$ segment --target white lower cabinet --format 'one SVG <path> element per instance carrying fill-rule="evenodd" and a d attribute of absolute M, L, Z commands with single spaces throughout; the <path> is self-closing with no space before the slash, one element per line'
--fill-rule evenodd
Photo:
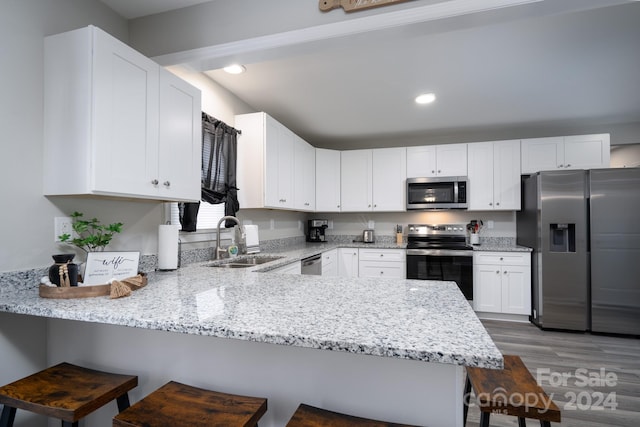
<path fill-rule="evenodd" d="M 527 252 L 475 252 L 473 261 L 474 297 L 474 309 L 479 312 L 529 315 L 531 310 L 531 254 Z"/>
<path fill-rule="evenodd" d="M 338 275 L 341 277 L 358 277 L 359 257 L 359 250 L 355 248 L 338 248 Z"/>
<path fill-rule="evenodd" d="M 289 274 L 301 274 L 301 262 L 298 261 L 293 263 L 282 266 L 272 270 L 270 272 L 274 273 Z"/>
<path fill-rule="evenodd" d="M 322 276 L 338 276 L 338 249 L 334 249 L 322 253 Z"/>
<path fill-rule="evenodd" d="M 359 249 L 359 277 L 380 277 L 402 279 L 406 278 L 406 254 L 404 250 L 400 249 L 375 249 Z"/>

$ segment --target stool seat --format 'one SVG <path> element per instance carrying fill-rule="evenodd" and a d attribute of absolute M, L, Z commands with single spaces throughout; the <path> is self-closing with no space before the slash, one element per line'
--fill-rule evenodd
<path fill-rule="evenodd" d="M 362 418 L 318 408 L 304 404 L 300 404 L 296 411 L 287 424 L 287 427 L 380 427 L 417 427 L 403 424 L 399 424 Z"/>
<path fill-rule="evenodd" d="M 68 363 L 61 363 L 4 386 L 0 388 L 0 404 L 4 405 L 0 425 L 9 427 L 13 424 L 16 408 L 59 419 L 68 423 L 74 423 L 113 400 L 117 400 L 119 411 L 129 406 L 128 391 L 137 386 L 138 376 L 116 374 L 89 369 Z"/>
<path fill-rule="evenodd" d="M 490 413 L 499 413 L 518 417 L 519 426 L 526 426 L 526 418 L 539 420 L 542 426 L 550 427 L 550 422 L 561 422 L 561 413 L 559 408 L 537 383 L 518 355 L 504 355 L 504 369 L 500 370 L 471 367 L 467 368 L 467 377 L 464 400 L 464 421 L 466 422 L 470 391 L 472 386 L 478 401 L 481 413 L 480 426 L 489 427 Z"/>
<path fill-rule="evenodd" d="M 144 398 L 113 418 L 113 427 L 177 427 L 181 426 L 190 427 L 249 427 L 256 426 L 258 421 L 265 413 L 267 409 L 267 399 L 229 394 L 194 387 L 176 382 L 171 381 Z"/>

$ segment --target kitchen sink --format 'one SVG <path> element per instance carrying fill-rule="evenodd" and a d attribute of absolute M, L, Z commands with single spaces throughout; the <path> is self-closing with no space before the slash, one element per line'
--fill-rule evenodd
<path fill-rule="evenodd" d="M 263 264 L 276 260 L 280 259 L 283 257 L 273 256 L 258 256 L 254 257 L 242 258 L 230 260 L 224 260 L 220 262 L 213 263 L 208 265 L 209 267 L 224 268 L 245 268 Z"/>

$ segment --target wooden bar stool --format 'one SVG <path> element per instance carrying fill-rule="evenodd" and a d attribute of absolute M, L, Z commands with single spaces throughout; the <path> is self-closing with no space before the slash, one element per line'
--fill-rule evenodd
<path fill-rule="evenodd" d="M 171 381 L 114 417 L 113 422 L 113 427 L 183 427 L 250 427 L 257 426 L 257 422 L 265 413 L 267 409 L 267 399 L 229 394 L 202 389 Z"/>
<path fill-rule="evenodd" d="M 399 424 L 367 419 L 339 413 L 326 410 L 304 404 L 300 404 L 296 411 L 287 424 L 287 427 L 366 427 L 417 427 L 403 424 Z"/>
<path fill-rule="evenodd" d="M 0 404 L 4 405 L 0 419 L 0 427 L 12 427 L 15 417 L 16 409 L 20 409 L 62 420 L 62 426 L 78 426 L 78 421 L 84 417 L 115 399 L 120 412 L 129 407 L 128 391 L 137 386 L 138 382 L 137 376 L 115 374 L 85 368 L 67 363 L 62 363 L 29 376 L 4 386 L 0 388 Z"/>
<path fill-rule="evenodd" d="M 465 424 L 469 405 L 469 396 L 472 386 L 475 393 L 481 412 L 480 427 L 488 427 L 491 413 L 496 413 L 517 416 L 519 427 L 526 427 L 526 418 L 540 420 L 541 427 L 550 427 L 550 422 L 561 422 L 561 413 L 559 408 L 537 383 L 519 356 L 504 355 L 504 369 L 500 370 L 480 368 L 467 368 L 467 377 L 464 396 L 464 409 L 463 418 Z"/>

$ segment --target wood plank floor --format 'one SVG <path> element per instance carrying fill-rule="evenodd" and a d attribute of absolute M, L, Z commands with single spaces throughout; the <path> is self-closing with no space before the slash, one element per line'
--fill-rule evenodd
<path fill-rule="evenodd" d="M 543 331 L 531 324 L 483 320 L 483 324 L 503 354 L 519 355 L 535 379 L 541 374 L 541 385 L 562 411 L 562 422 L 551 426 L 580 427 L 640 426 L 640 339 L 555 331 Z M 491 427 L 517 426 L 517 418 L 494 413 L 491 417 Z M 479 421 L 479 408 L 471 406 L 466 426 L 477 426 Z M 612 385 L 595 385 L 592 380 L 608 379 Z M 601 402 L 600 409 L 595 408 L 597 401 L 608 396 L 610 400 Z M 527 425 L 538 426 L 538 420 L 528 420 Z M 585 378 L 591 378 L 588 385 L 583 385 Z M 561 380 L 561 373 L 566 373 L 566 381 Z M 612 410 L 611 403 L 617 406 Z"/>

